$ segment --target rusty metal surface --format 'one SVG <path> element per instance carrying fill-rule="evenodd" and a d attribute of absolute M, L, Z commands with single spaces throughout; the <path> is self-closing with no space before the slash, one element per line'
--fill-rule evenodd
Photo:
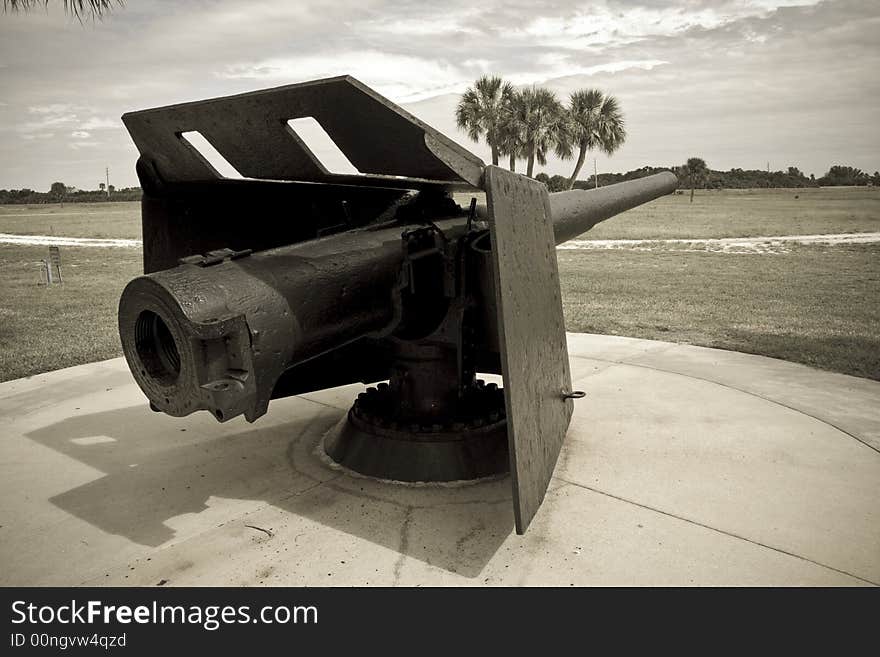
<path fill-rule="evenodd" d="M 390 101 L 348 75 L 243 94 L 128 113 L 122 118 L 143 158 L 150 160 L 162 179 L 168 182 L 217 180 L 219 175 L 203 157 L 179 135 L 184 132 L 199 131 L 239 173 L 247 178 L 377 185 L 388 184 L 415 186 L 427 182 L 451 185 L 480 186 L 483 163 L 480 159 Z M 312 116 L 362 175 L 342 175 L 329 173 L 306 145 L 287 124 L 288 120 Z"/>
<path fill-rule="evenodd" d="M 487 166 L 484 176 L 493 254 L 493 271 L 498 307 L 499 336 L 508 422 L 508 434 L 516 527 L 518 534 L 525 531 L 542 502 L 551 478 L 573 410 L 573 402 L 563 396 L 571 390 L 571 384 L 549 198 L 546 187 L 537 182 L 494 166 Z"/>

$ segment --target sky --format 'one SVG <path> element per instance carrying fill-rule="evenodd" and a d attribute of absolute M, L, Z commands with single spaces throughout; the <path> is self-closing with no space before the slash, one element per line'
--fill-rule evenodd
<path fill-rule="evenodd" d="M 101 20 L 80 22 L 64 14 L 58 1 L 51 0 L 47 10 L 0 14 L 0 188 L 30 188 L 46 192 L 53 180 L 84 189 L 95 189 L 109 167 L 111 185 L 134 186 L 137 152 L 119 118 L 124 112 L 350 73 L 489 162 L 488 147 L 470 141 L 454 124 L 454 109 L 460 93 L 482 74 L 498 74 L 517 85 L 543 84 L 565 99 L 576 89 L 596 88 L 619 98 L 629 137 L 614 156 L 598 155 L 598 171 L 626 171 L 646 165 L 668 166 L 701 156 L 712 169 L 784 169 L 790 165 L 820 177 L 833 163 L 855 166 L 871 173 L 880 168 L 880 3 L 875 0 L 686 0 L 508 1 L 340 0 L 325 2 L 270 0 L 130 0 Z M 574 162 L 551 159 L 541 171 L 569 175 Z"/>

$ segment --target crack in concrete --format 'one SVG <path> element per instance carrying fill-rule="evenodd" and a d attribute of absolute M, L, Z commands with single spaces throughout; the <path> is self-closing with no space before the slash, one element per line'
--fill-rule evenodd
<path fill-rule="evenodd" d="M 774 546 L 716 527 L 645 504 L 576 482 L 556 476 L 556 478 L 576 487 L 586 490 L 672 518 L 736 539 L 798 559 L 852 578 L 873 586 L 880 586 L 880 583 L 873 581 L 852 573 L 823 563 L 784 549 Z"/>

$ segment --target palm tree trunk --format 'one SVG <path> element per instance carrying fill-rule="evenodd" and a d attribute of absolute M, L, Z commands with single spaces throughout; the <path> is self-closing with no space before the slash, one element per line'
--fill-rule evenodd
<path fill-rule="evenodd" d="M 529 154 L 527 164 L 527 170 L 526 174 L 529 178 L 533 177 L 534 164 L 535 160 L 535 147 L 530 147 Z"/>
<path fill-rule="evenodd" d="M 690 203 L 694 202 L 693 201 L 694 195 L 694 188 L 693 184 L 691 188 L 690 199 Z"/>
<path fill-rule="evenodd" d="M 511 152 L 509 156 L 509 169 L 512 173 L 516 171 L 516 156 L 515 152 Z"/>
<path fill-rule="evenodd" d="M 491 143 L 492 164 L 497 166 L 499 162 L 499 152 L 497 147 L 495 143 Z"/>
<path fill-rule="evenodd" d="M 573 173 L 568 182 L 567 189 L 571 191 L 584 163 L 587 150 L 585 144 L 581 144 L 579 150 L 578 156 Z"/>

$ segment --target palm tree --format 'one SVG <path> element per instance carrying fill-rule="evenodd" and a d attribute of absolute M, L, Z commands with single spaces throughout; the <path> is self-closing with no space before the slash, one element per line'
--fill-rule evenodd
<path fill-rule="evenodd" d="M 509 171 L 516 172 L 516 161 L 524 149 L 523 132 L 523 126 L 516 121 L 514 111 L 519 101 L 520 93 L 515 90 L 508 97 L 503 109 L 503 117 L 499 132 L 499 150 L 501 154 L 509 157 Z"/>
<path fill-rule="evenodd" d="M 626 138 L 626 133 L 623 116 L 617 99 L 596 89 L 584 89 L 572 93 L 568 110 L 572 142 L 578 145 L 578 155 L 574 170 L 567 184 L 567 189 L 572 189 L 584 163 L 588 151 L 599 149 L 610 155 L 622 145 Z"/>
<path fill-rule="evenodd" d="M 516 161 L 523 147 L 521 140 L 521 136 L 512 121 L 503 128 L 500 146 L 500 151 L 503 155 L 507 155 L 509 159 L 508 162 L 509 169 L 512 173 L 516 171 Z"/>
<path fill-rule="evenodd" d="M 93 18 L 100 18 L 106 12 L 110 10 L 113 4 L 123 5 L 123 0 L 61 0 L 65 10 L 80 20 L 88 14 Z M 3 0 L 4 10 L 23 11 L 27 11 L 37 6 L 42 5 L 46 7 L 50 4 L 49 0 Z"/>
<path fill-rule="evenodd" d="M 681 169 L 682 174 L 688 179 L 691 187 L 690 201 L 692 204 L 694 195 L 694 188 L 698 185 L 703 183 L 708 178 L 708 169 L 704 159 L 693 157 L 687 160 L 687 162 Z"/>
<path fill-rule="evenodd" d="M 568 123 L 564 108 L 554 93 L 547 89 L 533 86 L 521 90 L 514 98 L 508 129 L 517 135 L 517 141 L 521 144 L 519 155 L 527 159 L 527 176 L 532 177 L 536 160 L 542 165 L 546 164 L 547 153 L 552 149 L 559 157 L 564 159 L 571 156 Z"/>
<path fill-rule="evenodd" d="M 497 166 L 499 158 L 501 137 L 500 132 L 509 103 L 510 98 L 514 92 L 513 86 L 497 76 L 482 76 L 469 88 L 463 94 L 456 108 L 456 121 L 459 128 L 466 130 L 470 139 L 477 142 L 484 133 L 492 153 L 492 163 Z"/>

